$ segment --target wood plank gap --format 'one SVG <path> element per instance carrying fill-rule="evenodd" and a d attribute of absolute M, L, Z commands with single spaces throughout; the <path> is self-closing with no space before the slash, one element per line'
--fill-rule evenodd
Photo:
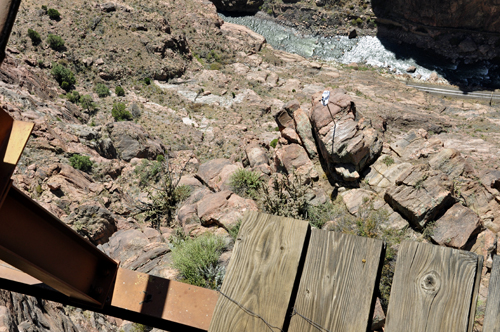
<path fill-rule="evenodd" d="M 482 273 L 483 264 L 484 258 L 482 255 L 478 255 L 478 261 L 476 273 L 476 278 L 473 293 L 471 304 L 471 307 L 469 317 L 469 325 L 468 332 L 473 332 L 473 328 L 474 326 L 476 309 L 477 305 L 477 301 Z"/>
<path fill-rule="evenodd" d="M 491 274 L 488 289 L 488 294 L 485 312 L 483 327 L 483 332 L 500 332 L 500 256 L 495 255 L 493 258 L 493 265 L 491 270 Z"/>

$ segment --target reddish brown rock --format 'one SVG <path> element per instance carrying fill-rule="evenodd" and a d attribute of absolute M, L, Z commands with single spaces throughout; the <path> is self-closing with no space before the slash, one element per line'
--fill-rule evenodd
<path fill-rule="evenodd" d="M 217 159 L 211 160 L 200 165 L 196 176 L 202 183 L 206 185 L 213 190 L 217 190 L 214 186 L 215 182 L 220 182 L 218 178 L 225 167 L 231 165 L 231 161 L 228 159 L 224 159 L 220 158 L 222 159 Z"/>
<path fill-rule="evenodd" d="M 294 111 L 293 116 L 296 131 L 301 140 L 301 144 L 305 149 L 311 159 L 315 158 L 318 154 L 314 138 L 313 133 L 312 127 L 308 116 L 305 111 L 299 108 Z"/>
<path fill-rule="evenodd" d="M 465 207 L 459 203 L 457 203 L 446 212 L 441 218 L 437 220 L 433 232 L 432 239 L 439 244 L 460 249 L 463 248 L 471 237 L 479 232 L 481 228 L 481 222 L 479 216 L 473 211 Z"/>
<path fill-rule="evenodd" d="M 327 162 L 330 169 L 338 173 L 346 180 L 355 180 L 359 178 L 359 172 L 372 163 L 382 151 L 382 142 L 379 138 L 377 133 L 374 129 L 361 124 L 356 121 L 356 109 L 351 97 L 339 91 L 331 91 L 328 107 L 321 104 L 321 93 L 315 94 L 312 99 L 312 105 L 311 122 L 321 154 Z"/>
<path fill-rule="evenodd" d="M 129 162 L 132 158 L 142 158 L 155 159 L 158 155 L 163 153 L 164 149 L 159 141 L 151 139 L 149 135 L 143 127 L 132 122 L 125 121 L 123 122 L 118 122 L 108 125 L 108 129 L 110 132 L 110 136 L 114 146 L 122 159 Z"/>
<path fill-rule="evenodd" d="M 422 166 L 415 166 L 402 173 L 396 181 L 396 186 L 389 188 L 384 196 L 385 201 L 396 211 L 405 217 L 415 228 L 423 228 L 427 222 L 433 220 L 437 215 L 441 214 L 454 203 L 451 192 L 453 186 L 452 183 L 445 174 L 439 171 L 427 170 Z"/>
<path fill-rule="evenodd" d="M 289 174 L 293 174 L 295 172 L 296 174 L 301 176 L 304 181 L 308 181 L 311 179 L 315 180 L 319 178 L 318 174 L 314 167 L 314 165 L 308 156 L 306 152 L 300 145 L 296 144 L 290 144 L 283 147 L 275 151 L 277 159 L 282 167 L 286 169 Z"/>

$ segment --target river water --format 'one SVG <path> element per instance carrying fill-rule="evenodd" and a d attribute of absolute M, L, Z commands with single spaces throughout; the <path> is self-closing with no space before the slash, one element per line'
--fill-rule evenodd
<path fill-rule="evenodd" d="M 455 64 L 447 60 L 438 58 L 412 46 L 404 44 L 399 44 L 371 36 L 366 36 L 350 39 L 346 36 L 324 37 L 303 35 L 293 28 L 281 26 L 272 20 L 256 16 L 244 16 L 232 17 L 219 14 L 224 21 L 243 25 L 260 34 L 266 38 L 268 44 L 277 49 L 307 57 L 314 57 L 324 60 L 348 64 L 353 62 L 386 68 L 397 74 L 405 73 L 408 67 L 413 66 L 417 68 L 415 73 L 411 74 L 414 78 L 419 74 L 422 80 L 426 80 L 434 70 L 440 77 L 448 80 L 452 83 L 464 86 L 471 85 L 496 86 L 500 88 L 500 78 L 497 66 L 485 61 L 471 65 Z"/>

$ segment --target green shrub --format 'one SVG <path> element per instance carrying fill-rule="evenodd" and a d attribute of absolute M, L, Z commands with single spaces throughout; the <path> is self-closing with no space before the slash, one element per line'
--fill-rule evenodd
<path fill-rule="evenodd" d="M 42 11 L 43 9 L 46 13 L 48 9 L 46 5 L 42 5 L 41 7 Z"/>
<path fill-rule="evenodd" d="M 67 99 L 72 103 L 77 104 L 79 102 L 80 98 L 80 94 L 76 91 L 72 91 L 72 93 L 68 93 L 66 96 Z"/>
<path fill-rule="evenodd" d="M 62 49 L 64 47 L 65 43 L 63 39 L 60 36 L 52 34 L 49 34 L 47 38 L 47 41 L 49 45 L 52 49 L 57 51 Z"/>
<path fill-rule="evenodd" d="M 274 174 L 272 180 L 272 186 L 270 189 L 265 182 L 262 186 L 262 195 L 260 201 L 262 207 L 265 212 L 276 215 L 285 217 L 289 217 L 302 220 L 306 219 L 309 204 L 306 198 L 306 193 L 310 186 L 311 185 L 304 185 L 300 177 L 295 174 L 288 176 L 281 174 Z"/>
<path fill-rule="evenodd" d="M 307 218 L 311 226 L 320 229 L 324 226 L 326 222 L 332 220 L 336 219 L 339 215 L 339 208 L 330 201 L 322 204 L 318 206 L 308 206 L 307 211 Z M 345 213 L 343 209 L 341 213 Z"/>
<path fill-rule="evenodd" d="M 50 19 L 55 20 L 59 20 L 60 18 L 60 13 L 55 9 L 51 8 L 49 9 L 48 9 L 47 13 Z"/>
<path fill-rule="evenodd" d="M 140 185 L 144 185 L 153 180 L 155 184 L 154 191 L 147 187 L 146 189 L 150 203 L 144 203 L 141 209 L 146 213 L 146 220 L 150 220 L 152 227 L 159 228 L 162 224 L 171 225 L 175 218 L 175 214 L 180 203 L 189 197 L 191 193 L 191 187 L 184 185 L 178 186 L 182 174 L 182 170 L 177 174 L 173 172 L 170 166 L 168 155 L 165 155 L 163 162 L 155 161 L 150 165 L 148 161 L 144 161 L 141 165 L 136 167 L 135 171 L 140 177 Z"/>
<path fill-rule="evenodd" d="M 387 166 L 390 166 L 395 163 L 394 159 L 390 156 L 385 156 L 383 160 L 382 158 L 382 162 Z"/>
<path fill-rule="evenodd" d="M 88 111 L 92 111 L 95 109 L 95 105 L 91 96 L 89 95 L 81 95 L 79 100 L 80 104 L 83 109 L 87 109 Z"/>
<path fill-rule="evenodd" d="M 60 64 L 54 63 L 53 63 L 51 71 L 51 73 L 56 81 L 60 84 L 61 88 L 68 90 L 70 89 L 72 85 L 76 84 L 76 80 L 72 71 L 69 69 Z"/>
<path fill-rule="evenodd" d="M 28 35 L 31 40 L 33 45 L 38 45 L 42 41 L 40 36 L 39 33 L 32 29 L 28 29 Z"/>
<path fill-rule="evenodd" d="M 101 83 L 97 83 L 95 87 L 94 86 L 94 90 L 100 98 L 104 98 L 110 95 L 110 93 L 109 89 L 105 84 Z"/>
<path fill-rule="evenodd" d="M 87 156 L 83 156 L 78 154 L 74 154 L 69 160 L 70 161 L 70 165 L 74 168 L 82 171 L 87 172 L 91 171 L 93 164 L 89 157 Z"/>
<path fill-rule="evenodd" d="M 123 88 L 120 86 L 116 86 L 115 90 L 115 94 L 118 96 L 125 96 L 125 92 Z"/>
<path fill-rule="evenodd" d="M 212 63 L 210 65 L 210 70 L 219 70 L 223 67 L 222 66 L 220 63 L 216 62 Z"/>
<path fill-rule="evenodd" d="M 217 265 L 219 258 L 225 247 L 225 244 L 223 239 L 212 234 L 207 233 L 195 239 L 188 239 L 180 243 L 172 248 L 172 257 L 173 267 L 179 270 L 183 282 L 194 285 L 213 289 L 217 289 L 221 285 L 225 270 Z"/>
<path fill-rule="evenodd" d="M 130 112 L 126 110 L 126 107 L 124 103 L 115 103 L 113 104 L 112 113 L 113 118 L 114 116 L 115 121 L 128 121 L 132 120 L 132 116 Z"/>
<path fill-rule="evenodd" d="M 228 231 L 229 235 L 234 239 L 232 240 L 236 240 L 238 234 L 242 223 L 242 220 L 240 219 L 238 219 L 236 224 L 233 226 L 228 228 Z"/>
<path fill-rule="evenodd" d="M 278 141 L 277 137 L 276 139 L 274 139 L 270 142 L 270 146 L 274 148 L 276 148 Z"/>
<path fill-rule="evenodd" d="M 249 197 L 253 199 L 257 199 L 258 191 L 261 187 L 262 181 L 258 172 L 252 171 L 242 168 L 240 168 L 233 173 L 230 177 L 230 185 L 233 191 L 239 195 Z"/>
<path fill-rule="evenodd" d="M 146 85 L 150 85 L 151 83 L 151 79 L 148 77 L 147 76 L 144 80 L 144 82 Z"/>

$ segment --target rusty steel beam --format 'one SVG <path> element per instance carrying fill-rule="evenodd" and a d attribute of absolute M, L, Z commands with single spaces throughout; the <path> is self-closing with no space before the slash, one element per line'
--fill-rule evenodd
<path fill-rule="evenodd" d="M 14 266 L 68 296 L 98 306 L 103 306 L 116 274 L 119 264 L 100 251 L 92 244 L 78 234 L 16 188 L 11 187 L 0 210 L 0 259 Z"/>
<path fill-rule="evenodd" d="M 150 326 L 174 332 L 196 332 L 207 331 L 219 296 L 217 292 L 207 289 L 119 268 L 115 285 L 103 308 L 96 308 L 74 300 L 47 286 L 36 279 L 0 261 L 0 281 L 2 288 L 17 292 L 42 298 L 120 318 L 141 323 Z"/>
<path fill-rule="evenodd" d="M 5 56 L 5 51 L 8 40 L 14 24 L 15 20 L 19 7 L 21 0 L 0 0 L 0 65 L 3 60 Z"/>

